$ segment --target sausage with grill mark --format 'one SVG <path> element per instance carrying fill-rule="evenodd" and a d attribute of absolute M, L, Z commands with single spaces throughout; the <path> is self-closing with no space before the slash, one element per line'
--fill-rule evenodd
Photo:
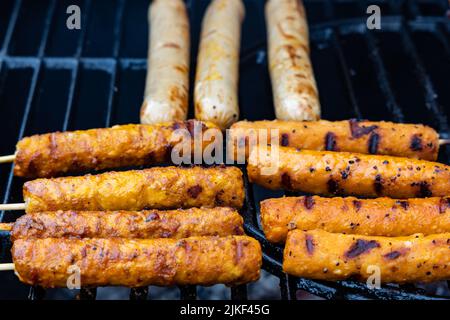
<path fill-rule="evenodd" d="M 294 191 L 300 191 L 314 194 L 337 195 L 350 195 L 366 197 L 378 197 L 385 196 L 395 198 L 427 197 L 436 196 L 441 197 L 450 195 L 450 167 L 443 164 L 421 160 L 380 155 L 369 155 L 341 152 L 298 150 L 294 148 L 286 147 L 273 148 L 259 145 L 253 148 L 250 154 L 247 169 L 250 181 L 271 189 L 284 189 Z"/>
<path fill-rule="evenodd" d="M 284 251 L 283 270 L 287 273 L 294 276 L 322 280 L 343 280 L 353 277 L 359 280 L 365 280 L 375 274 L 376 270 L 380 271 L 380 282 L 385 283 L 401 283 L 430 282 L 450 279 L 450 233 L 437 234 L 426 236 L 418 234 L 407 237 L 381 237 L 339 234 L 318 230 L 305 231 L 295 230 L 289 232 Z"/>
<path fill-rule="evenodd" d="M 81 286 L 117 286 L 138 287 L 152 285 L 211 285 L 221 283 L 229 285 L 236 285 L 255 281 L 259 278 L 262 257 L 261 248 L 257 240 L 246 236 L 230 236 L 226 237 L 194 237 L 183 239 L 66 239 L 18 239 L 13 243 L 12 254 L 16 273 L 21 281 L 30 285 L 38 285 L 45 288 L 66 287 L 68 278 L 74 271 L 68 268 L 74 265 L 80 269 Z"/>
<path fill-rule="evenodd" d="M 65 210 L 109 211 L 114 210 L 172 209 L 178 208 L 227 206 L 237 208 L 242 206 L 244 198 L 244 189 L 241 170 L 236 167 L 217 166 L 208 168 L 196 167 L 156 167 L 148 169 L 117 172 L 111 172 L 95 175 L 89 175 L 74 177 L 64 177 L 49 179 L 38 179 L 24 183 L 23 193 L 27 213 L 48 211 Z"/>
<path fill-rule="evenodd" d="M 294 229 L 305 230 L 321 229 L 329 232 L 375 236 L 406 236 L 417 233 L 421 233 L 426 235 L 450 232 L 450 197 L 415 198 L 399 200 L 390 198 L 360 199 L 353 197 L 339 197 L 327 198 L 316 196 L 303 196 L 299 197 L 288 197 L 265 200 L 261 202 L 261 221 L 266 238 L 273 242 L 284 242 L 289 231 Z"/>
<path fill-rule="evenodd" d="M 158 210 L 132 211 L 109 211 L 105 212 L 89 211 L 71 211 L 39 212 L 24 215 L 17 219 L 13 225 L 11 236 L 12 241 L 22 238 L 133 238 L 141 239 L 160 238 L 175 238 L 179 239 L 194 236 L 216 236 L 239 235 L 244 234 L 243 227 L 243 219 L 235 209 L 223 207 L 198 208 L 171 210 L 166 211 Z"/>

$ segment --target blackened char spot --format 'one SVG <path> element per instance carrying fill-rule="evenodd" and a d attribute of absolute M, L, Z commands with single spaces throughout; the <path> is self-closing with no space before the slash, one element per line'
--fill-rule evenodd
<path fill-rule="evenodd" d="M 325 150 L 330 151 L 337 151 L 337 147 L 336 136 L 333 132 L 328 132 L 325 137 Z"/>
<path fill-rule="evenodd" d="M 413 151 L 421 151 L 423 150 L 422 139 L 416 134 L 415 134 L 411 137 L 410 148 Z"/>
<path fill-rule="evenodd" d="M 357 212 L 359 211 L 362 205 L 362 202 L 358 200 L 353 200 L 353 204 Z"/>
<path fill-rule="evenodd" d="M 445 213 L 447 208 L 450 208 L 450 197 L 446 197 L 448 198 L 442 198 L 440 199 L 439 208 L 439 213 L 443 214 L 444 213 Z"/>
<path fill-rule="evenodd" d="M 191 187 L 187 190 L 187 194 L 188 193 L 190 197 L 194 198 L 194 199 L 198 197 L 198 196 L 202 191 L 202 187 L 200 185 L 196 185 L 192 187 Z"/>
<path fill-rule="evenodd" d="M 429 182 L 423 181 L 419 183 L 419 188 L 420 186 L 419 192 L 419 196 L 422 197 L 431 197 L 432 195 L 432 190 L 431 192 L 430 187 L 428 183 Z"/>
<path fill-rule="evenodd" d="M 407 210 L 409 207 L 409 202 L 406 200 L 399 200 L 395 202 L 397 203 L 396 204 L 401 206 L 404 210 Z"/>
<path fill-rule="evenodd" d="M 312 255 L 314 251 L 314 247 L 315 247 L 312 236 L 310 235 L 306 235 L 305 239 L 305 243 L 307 251 L 310 255 Z"/>
<path fill-rule="evenodd" d="M 377 241 L 373 240 L 368 241 L 366 240 L 358 239 L 350 248 L 345 254 L 345 256 L 349 258 L 353 258 L 357 257 L 362 254 L 371 250 L 371 249 L 380 247 L 380 245 Z"/>
<path fill-rule="evenodd" d="M 352 138 L 358 138 L 362 137 L 362 136 L 370 133 L 379 127 L 376 125 L 365 127 L 367 126 L 361 126 L 359 125 L 359 121 L 356 119 L 350 119 L 349 122 Z"/>
<path fill-rule="evenodd" d="M 330 178 L 327 183 L 329 193 L 334 194 L 336 194 L 338 192 L 339 186 L 338 182 L 331 178 Z"/>
<path fill-rule="evenodd" d="M 292 190 L 292 186 L 291 179 L 288 173 L 283 173 L 281 177 L 281 183 L 283 187 L 284 188 L 288 190 Z"/>
<path fill-rule="evenodd" d="M 383 180 L 381 176 L 382 175 L 377 174 L 375 177 L 374 184 L 374 188 L 377 195 L 381 195 L 383 190 Z"/>
<path fill-rule="evenodd" d="M 312 209 L 315 203 L 313 197 L 311 196 L 305 196 L 304 199 L 304 204 L 305 208 L 309 210 Z"/>
<path fill-rule="evenodd" d="M 284 132 L 281 136 L 281 146 L 288 146 L 289 144 L 289 135 L 285 133 Z"/>
<path fill-rule="evenodd" d="M 377 154 L 378 152 L 379 141 L 380 139 L 378 134 L 376 133 L 372 133 L 368 141 L 368 152 L 371 154 Z"/>
<path fill-rule="evenodd" d="M 389 260 L 394 260 L 401 256 L 401 252 L 399 251 L 394 251 L 390 252 L 384 255 L 384 259 L 385 258 Z"/>
<path fill-rule="evenodd" d="M 151 222 L 149 221 L 159 220 L 160 218 L 160 217 L 156 212 L 152 212 L 154 213 L 149 214 L 146 218 L 145 222 Z"/>

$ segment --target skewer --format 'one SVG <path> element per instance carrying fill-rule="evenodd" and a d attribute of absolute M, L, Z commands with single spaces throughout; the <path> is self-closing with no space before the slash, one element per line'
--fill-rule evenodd
<path fill-rule="evenodd" d="M 14 154 L 12 155 L 0 156 L 0 164 L 3 163 L 9 163 L 14 162 L 16 155 Z M 442 146 L 450 144 L 450 139 L 439 139 L 439 145 Z"/>
<path fill-rule="evenodd" d="M 13 203 L 9 204 L 0 204 L 0 211 L 10 211 L 25 210 L 26 208 L 26 204 L 24 203 Z"/>
<path fill-rule="evenodd" d="M 0 271 L 13 271 L 15 269 L 14 264 L 15 263 L 2 263 L 4 264 L 0 264 Z"/>
<path fill-rule="evenodd" d="M 0 231 L 11 231 L 13 227 L 13 223 L 0 223 Z"/>
<path fill-rule="evenodd" d="M 7 163 L 14 162 L 16 155 L 14 154 L 12 155 L 0 156 L 0 163 Z"/>

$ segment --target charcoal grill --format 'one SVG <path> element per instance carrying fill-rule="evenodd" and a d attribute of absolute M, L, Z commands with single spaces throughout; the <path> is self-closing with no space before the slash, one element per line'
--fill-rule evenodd
<path fill-rule="evenodd" d="M 146 66 L 147 28 L 146 12 L 149 0 L 58 0 L 2 0 L 0 4 L 0 113 L 2 117 L 0 154 L 11 154 L 18 139 L 27 135 L 58 130 L 84 129 L 127 123 L 137 123 L 143 93 Z M 437 129 L 444 138 L 449 138 L 450 94 L 446 75 L 450 74 L 450 26 L 448 1 L 342 0 L 305 1 L 310 24 L 311 54 L 319 89 L 324 119 L 335 120 L 354 118 L 424 123 Z M 263 189 L 249 183 L 243 166 L 246 190 L 246 202 L 242 211 L 246 232 L 260 241 L 263 249 L 263 268 L 280 279 L 279 286 L 281 299 L 297 299 L 299 289 L 326 299 L 445 299 L 449 296 L 432 295 L 414 285 L 403 286 L 385 285 L 380 289 L 370 290 L 364 284 L 353 281 L 329 282 L 295 278 L 282 273 L 282 247 L 266 241 L 261 230 L 258 211 L 259 200 L 284 194 Z M 251 120 L 274 119 L 270 82 L 267 65 L 263 0 L 245 0 L 247 15 L 243 25 L 239 92 L 241 117 Z M 191 94 L 202 17 L 209 0 L 188 0 L 192 39 Z M 2 288 L 8 287 L 8 292 L 0 292 L 1 297 L 44 299 L 46 291 L 39 287 L 30 288 L 22 284 L 10 273 L 1 273 Z M 2 165 L 0 169 L 1 195 L 4 203 L 20 202 L 23 180 L 12 176 L 12 166 Z M 365 10 L 369 4 L 379 4 L 382 14 L 382 29 L 375 31 L 367 31 Z M 81 30 L 69 30 L 65 27 L 67 7 L 73 4 L 80 5 L 82 16 Z M 8 234 L 0 231 L 0 262 L 11 262 L 10 245 Z M 196 286 L 179 287 L 181 299 L 197 299 Z M 242 300 L 247 298 L 247 286 L 230 288 L 231 299 Z M 130 290 L 129 299 L 147 299 L 148 287 Z M 80 289 L 79 299 L 96 299 L 96 288 Z M 15 221 L 17 213 L 0 212 L 0 222 Z M 450 147 L 442 148 L 439 161 L 449 164 Z"/>

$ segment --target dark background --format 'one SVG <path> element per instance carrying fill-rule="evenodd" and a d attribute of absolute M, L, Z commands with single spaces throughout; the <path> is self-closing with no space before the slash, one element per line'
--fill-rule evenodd
<path fill-rule="evenodd" d="M 0 127 L 0 155 L 13 154 L 16 142 L 23 136 L 59 130 L 83 129 L 139 122 L 139 110 L 142 100 L 146 69 L 147 39 L 147 14 L 148 0 L 26 0 L 20 1 L 0 0 L 0 114 L 2 121 Z M 433 126 L 446 138 L 449 132 L 450 96 L 448 77 L 450 73 L 450 25 L 445 18 L 448 7 L 448 1 L 343 1 L 305 1 L 311 31 L 311 53 L 322 106 L 322 118 L 331 120 L 357 118 L 423 123 Z M 246 0 L 246 17 L 242 30 L 240 81 L 240 106 L 242 119 L 274 119 L 269 75 L 267 69 L 263 0 Z M 21 189 L 24 180 L 12 177 L 11 166 L 2 164 L 0 168 L 0 195 L 4 203 L 22 202 Z M 191 23 L 191 79 L 194 73 L 201 19 L 209 0 L 190 0 L 188 4 Z M 22 285 L 11 272 L 1 272 L 0 277 L 0 299 L 26 298 L 30 288 Z M 249 286 L 249 298 L 280 298 L 279 279 L 264 273 L 260 281 Z M 382 30 L 375 32 L 365 30 L 366 9 L 369 4 L 380 4 L 382 16 Z M 66 25 L 66 8 L 73 4 L 80 5 L 82 14 L 81 30 L 67 30 Z M 229 298 L 229 291 L 222 286 L 198 289 L 199 298 Z M 98 291 L 98 298 L 128 298 L 129 288 L 105 288 Z M 150 288 L 150 298 L 179 298 L 178 288 Z M 47 298 L 74 297 L 77 292 L 60 289 L 47 292 Z M 283 194 L 268 192 L 255 186 L 255 200 Z M 1 262 L 10 262 L 8 245 L 3 242 L 0 251 Z M 18 213 L 1 213 L 0 221 L 14 221 Z M 448 163 L 449 148 L 444 149 L 439 160 Z"/>

